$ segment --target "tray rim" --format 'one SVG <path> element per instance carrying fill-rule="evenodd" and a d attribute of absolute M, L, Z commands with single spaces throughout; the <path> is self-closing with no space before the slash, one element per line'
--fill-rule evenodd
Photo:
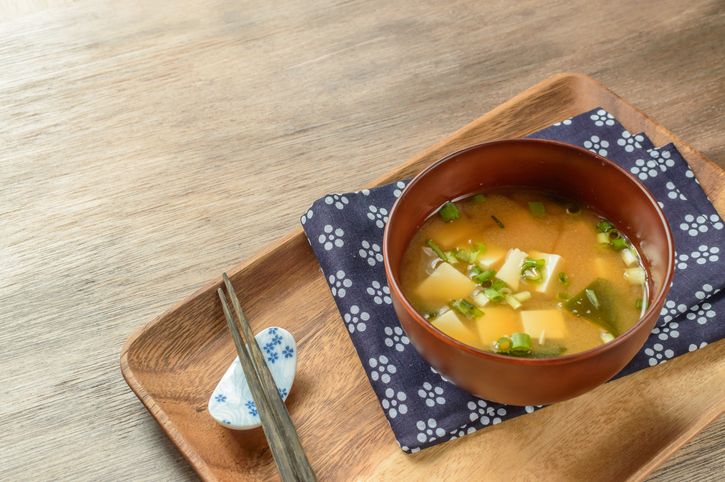
<path fill-rule="evenodd" d="M 592 77 L 586 74 L 575 72 L 561 72 L 550 76 L 524 90 L 464 125 L 428 147 L 420 151 L 392 169 L 363 186 L 363 188 L 371 188 L 390 181 L 397 173 L 471 129 L 478 124 L 508 109 L 533 93 L 567 80 L 588 84 L 593 88 L 605 92 L 626 105 L 642 117 L 648 127 L 671 140 L 682 153 L 696 157 L 715 170 L 721 179 L 725 178 L 725 171 L 715 162 L 668 129 L 655 121 L 651 117 Z M 203 293 L 221 285 L 222 280 L 220 276 L 208 281 L 132 332 L 122 346 L 120 357 L 120 368 L 124 379 L 134 393 L 158 423 L 163 431 L 203 480 L 216 480 L 216 476 L 211 470 L 208 464 L 194 449 L 182 434 L 176 430 L 175 425 L 169 416 L 156 402 L 136 376 L 129 363 L 128 356 L 135 342 L 164 318 Z M 686 430 L 673 440 L 630 476 L 630 480 L 643 480 L 684 445 L 725 411 L 725 403 L 704 413 Z M 247 258 L 239 262 L 226 271 L 231 277 L 244 270 L 250 268 L 270 254 L 304 233 L 302 227 L 295 227 Z"/>

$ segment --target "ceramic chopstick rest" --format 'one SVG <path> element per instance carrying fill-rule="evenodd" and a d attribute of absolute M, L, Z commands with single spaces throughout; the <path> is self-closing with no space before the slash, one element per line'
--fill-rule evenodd
<path fill-rule="evenodd" d="M 227 428 L 238 430 L 247 430 L 256 428 L 262 425 L 249 387 L 241 365 L 237 356 L 224 374 L 211 395 L 208 404 L 208 412 L 216 422 Z M 266 362 L 276 384 L 282 400 L 286 399 L 291 389 L 295 377 L 297 360 L 297 349 L 294 337 L 287 331 L 278 327 L 270 327 L 258 333 L 255 337 L 265 357 Z"/>

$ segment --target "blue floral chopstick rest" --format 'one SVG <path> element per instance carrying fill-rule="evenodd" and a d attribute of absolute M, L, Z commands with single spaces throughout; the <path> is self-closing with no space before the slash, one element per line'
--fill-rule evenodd
<path fill-rule="evenodd" d="M 260 427 L 261 423 L 255 403 L 238 357 L 237 357 L 228 368 L 214 390 L 208 402 L 208 412 L 216 422 L 227 428 L 238 430 L 247 430 Z M 255 335 L 255 339 L 262 350 L 267 364 L 283 401 L 287 399 L 295 377 L 297 360 L 297 349 L 294 337 L 287 331 L 278 327 L 270 327 Z"/>

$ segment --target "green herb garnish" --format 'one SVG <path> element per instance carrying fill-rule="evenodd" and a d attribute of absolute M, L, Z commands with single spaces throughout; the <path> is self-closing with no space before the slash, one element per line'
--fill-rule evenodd
<path fill-rule="evenodd" d="M 477 307 L 475 305 L 464 299 L 458 299 L 450 302 L 449 305 L 452 309 L 469 319 L 477 318 L 483 316 L 483 312 Z"/>
<path fill-rule="evenodd" d="M 500 338 L 496 341 L 494 345 L 494 349 L 496 353 L 506 354 L 510 352 L 512 346 L 512 342 L 511 338 L 505 336 Z"/>
<path fill-rule="evenodd" d="M 456 205 L 452 202 L 448 201 L 443 205 L 439 211 L 439 214 L 445 222 L 450 222 L 455 220 L 460 217 L 460 211 Z"/>
<path fill-rule="evenodd" d="M 504 301 L 505 295 L 498 290 L 497 290 L 493 288 L 488 288 L 484 289 L 484 295 L 490 300 L 496 302 Z"/>
<path fill-rule="evenodd" d="M 486 248 L 485 244 L 481 243 L 475 243 L 474 250 L 457 249 L 455 253 L 456 258 L 460 260 L 469 264 L 472 264 L 477 262 L 479 256 L 485 252 Z"/>
<path fill-rule="evenodd" d="M 491 217 L 496 224 L 502 229 L 505 227 L 502 221 L 494 215 L 491 215 Z"/>
<path fill-rule="evenodd" d="M 478 194 L 474 195 L 472 199 L 474 203 L 479 204 L 485 201 L 486 199 L 485 195 L 480 193 Z"/>
<path fill-rule="evenodd" d="M 603 233 L 608 233 L 614 226 L 609 222 L 605 220 L 599 222 L 596 226 L 597 231 Z"/>
<path fill-rule="evenodd" d="M 538 259 L 526 258 L 523 263 L 521 269 L 521 274 L 523 278 L 529 281 L 535 282 L 539 282 L 543 280 L 543 269 L 545 265 L 545 259 Z"/>
<path fill-rule="evenodd" d="M 481 284 L 492 279 L 496 275 L 496 271 L 492 269 L 486 270 L 481 270 L 479 267 L 479 272 L 470 278 L 477 283 Z"/>
<path fill-rule="evenodd" d="M 629 243 L 624 238 L 620 237 L 613 239 L 611 239 L 609 244 L 611 248 L 612 248 L 617 251 L 621 251 L 629 246 Z"/>
<path fill-rule="evenodd" d="M 546 211 L 545 207 L 543 203 L 538 201 L 533 201 L 535 202 L 529 202 L 528 205 L 531 212 L 535 217 L 542 217 L 546 215 Z"/>

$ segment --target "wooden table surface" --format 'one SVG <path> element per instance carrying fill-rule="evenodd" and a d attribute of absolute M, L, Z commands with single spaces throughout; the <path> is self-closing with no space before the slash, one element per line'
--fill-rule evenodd
<path fill-rule="evenodd" d="M 725 161 L 725 4 L 720 0 L 629 2 L 516 1 L 335 1 L 281 0 L 276 2 L 203 0 L 122 2 L 106 0 L 39 0 L 19 3 L 0 1 L 0 472 L 6 479 L 141 480 L 194 480 L 193 473 L 125 384 L 117 367 L 121 344 L 133 330 L 206 281 L 294 227 L 306 206 L 323 193 L 357 188 L 510 97 L 555 72 L 570 70 L 591 74 L 721 164 Z M 721 417 L 652 475 L 655 480 L 715 480 L 725 472 L 725 420 Z"/>

